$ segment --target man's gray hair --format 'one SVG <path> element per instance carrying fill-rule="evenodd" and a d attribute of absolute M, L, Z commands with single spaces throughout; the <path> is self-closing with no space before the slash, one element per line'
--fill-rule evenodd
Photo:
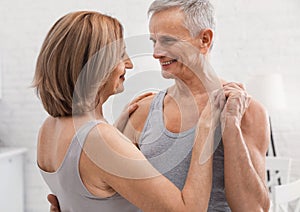
<path fill-rule="evenodd" d="M 166 10 L 175 7 L 177 7 L 181 9 L 185 15 L 185 26 L 190 32 L 193 37 L 197 36 L 199 32 L 203 29 L 208 28 L 215 30 L 215 26 L 214 9 L 213 5 L 207 0 L 155 0 L 150 6 L 148 11 L 148 15 L 152 15 L 158 12 Z"/>

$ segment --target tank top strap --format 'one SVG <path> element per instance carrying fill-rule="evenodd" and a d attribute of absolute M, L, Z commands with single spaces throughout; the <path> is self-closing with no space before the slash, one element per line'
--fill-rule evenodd
<path fill-rule="evenodd" d="M 167 90 L 161 90 L 154 98 L 151 104 L 150 111 L 149 113 L 153 111 L 154 110 L 161 110 L 163 108 L 163 104 L 164 98 L 166 94 Z"/>
<path fill-rule="evenodd" d="M 84 144 L 86 138 L 90 131 L 98 124 L 102 122 L 105 123 L 104 121 L 100 120 L 93 120 L 91 121 L 90 121 L 86 123 L 79 129 L 74 137 L 80 145 L 82 147 Z"/>
<path fill-rule="evenodd" d="M 149 112 L 142 131 L 138 142 L 140 146 L 143 145 L 144 138 L 149 135 L 146 133 L 151 129 L 155 128 L 155 132 L 156 130 L 158 134 L 161 134 L 164 128 L 163 123 L 163 113 L 162 108 L 163 110 L 163 104 L 164 98 L 166 94 L 167 90 L 161 90 L 153 99 L 151 103 Z"/>
<path fill-rule="evenodd" d="M 72 174 L 76 176 L 76 178 L 73 178 L 74 182 L 74 184 L 80 185 L 82 185 L 77 188 L 79 193 L 86 197 L 95 198 L 95 196 L 90 193 L 83 184 L 82 180 L 81 179 L 79 168 L 79 164 L 81 153 L 83 150 L 83 148 L 86 138 L 91 130 L 98 124 L 102 122 L 105 123 L 104 121 L 98 120 L 91 120 L 93 121 L 89 121 L 79 128 L 79 129 L 74 136 L 71 144 L 69 153 L 66 159 L 66 164 L 68 168 L 69 169 L 65 169 L 66 173 L 65 174 L 67 177 L 70 173 L 70 169 Z"/>

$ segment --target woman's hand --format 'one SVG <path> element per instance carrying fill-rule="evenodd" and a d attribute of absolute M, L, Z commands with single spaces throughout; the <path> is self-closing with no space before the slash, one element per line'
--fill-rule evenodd
<path fill-rule="evenodd" d="M 138 107 L 138 102 L 146 97 L 153 95 L 155 94 L 152 92 L 148 92 L 146 93 L 141 95 L 135 98 L 135 99 L 125 106 L 122 112 L 117 120 L 115 121 L 114 125 L 120 132 L 124 132 L 123 131 L 128 121 L 130 116 Z"/>
<path fill-rule="evenodd" d="M 198 124 L 197 133 L 199 132 L 200 136 L 203 136 L 202 141 L 203 139 L 205 144 L 204 146 L 201 155 L 199 159 L 200 164 L 202 164 L 206 162 L 213 154 L 217 146 L 215 142 L 220 141 L 222 136 L 220 131 L 218 129 L 216 133 L 216 129 L 220 127 L 220 116 L 225 104 L 225 97 L 223 89 L 218 89 L 209 94 L 209 99 L 205 107 L 201 113 Z"/>
<path fill-rule="evenodd" d="M 250 103 L 251 99 L 251 98 L 247 93 L 243 85 L 243 84 L 231 82 L 232 83 L 227 83 L 223 85 L 223 88 L 225 96 L 227 100 L 224 108 L 221 115 L 222 129 L 224 129 L 226 124 L 227 124 L 227 120 L 231 119 L 232 120 L 240 125 L 241 123 L 242 118 Z"/>

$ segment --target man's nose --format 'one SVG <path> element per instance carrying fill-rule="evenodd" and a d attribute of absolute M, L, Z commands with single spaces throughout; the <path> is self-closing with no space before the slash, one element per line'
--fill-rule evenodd
<path fill-rule="evenodd" d="M 164 56 L 166 56 L 166 51 L 159 43 L 155 43 L 154 45 L 153 56 L 155 59 L 158 59 Z"/>

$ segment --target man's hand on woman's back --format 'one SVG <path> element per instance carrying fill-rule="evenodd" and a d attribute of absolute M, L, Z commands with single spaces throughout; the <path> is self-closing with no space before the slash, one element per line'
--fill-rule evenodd
<path fill-rule="evenodd" d="M 56 196 L 52 194 L 49 194 L 47 197 L 48 200 L 51 205 L 50 208 L 50 212 L 60 212 L 60 208 L 58 200 Z"/>

